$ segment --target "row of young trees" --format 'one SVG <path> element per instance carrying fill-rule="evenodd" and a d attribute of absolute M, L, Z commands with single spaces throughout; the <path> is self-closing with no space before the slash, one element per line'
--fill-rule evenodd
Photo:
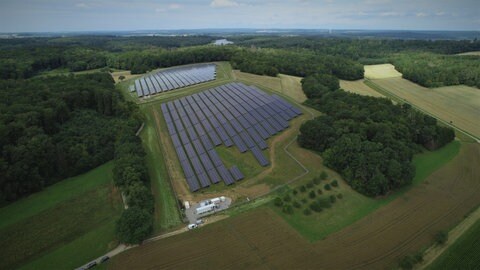
<path fill-rule="evenodd" d="M 446 144 L 454 139 L 454 131 L 450 128 L 438 126 L 435 119 L 411 108 L 408 104 L 400 105 L 395 105 L 388 99 L 363 96 L 346 92 L 339 88 L 338 78 L 328 75 L 316 75 L 307 77 L 301 82 L 308 99 L 307 104 L 321 111 L 323 115 L 307 122 L 301 126 L 299 140 L 300 146 L 320 152 L 326 165 L 339 172 L 354 189 L 369 196 L 383 195 L 394 189 L 410 184 L 415 174 L 415 169 L 411 162 L 413 155 L 421 150 L 422 146 L 432 150 L 436 149 Z"/>

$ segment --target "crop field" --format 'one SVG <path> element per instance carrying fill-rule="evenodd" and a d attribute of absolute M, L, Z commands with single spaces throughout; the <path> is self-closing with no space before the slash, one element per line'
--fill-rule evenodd
<path fill-rule="evenodd" d="M 368 79 L 376 79 L 395 78 L 402 77 L 402 74 L 396 70 L 394 66 L 391 64 L 380 64 L 378 65 L 365 65 L 364 68 L 365 72 L 364 77 Z"/>
<path fill-rule="evenodd" d="M 379 97 L 386 97 L 365 84 L 363 80 L 352 81 L 340 80 L 340 87 L 344 90 L 348 92 L 354 93 L 366 96 Z"/>
<path fill-rule="evenodd" d="M 438 258 L 426 269 L 434 270 L 441 269 L 473 269 L 477 268 L 480 264 L 480 257 L 477 255 L 480 254 L 480 220 L 476 220 L 478 221 L 463 234 Z"/>
<path fill-rule="evenodd" d="M 480 139 L 480 120 L 478 116 L 480 115 L 480 93 L 479 89 L 466 86 L 451 86 L 432 89 L 425 88 L 401 78 L 391 78 L 387 79 L 381 79 L 368 81 L 376 88 L 387 95 L 392 95 L 400 100 L 404 100 L 423 111 L 436 117 Z"/>
<path fill-rule="evenodd" d="M 471 51 L 473 52 L 468 52 L 457 54 L 458 55 L 463 56 L 467 55 L 467 56 L 469 55 L 480 56 L 480 51 Z"/>
<path fill-rule="evenodd" d="M 424 183 L 414 187 L 388 204 L 350 226 L 329 236 L 322 240 L 312 243 L 298 234 L 277 215 L 267 208 L 262 207 L 189 233 L 145 245 L 114 258 L 111 263 L 111 269 L 146 268 L 161 268 L 172 269 L 176 268 L 197 269 L 217 268 L 236 269 L 250 268 L 263 269 L 323 268 L 328 269 L 334 268 L 341 269 L 351 268 L 372 269 L 395 267 L 400 258 L 432 243 L 434 234 L 459 222 L 469 211 L 480 203 L 480 199 L 477 195 L 480 190 L 480 170 L 474 165 L 480 163 L 480 147 L 476 144 L 462 144 L 460 152 L 451 162 L 429 176 Z M 219 256 L 217 250 L 226 251 Z"/>
<path fill-rule="evenodd" d="M 33 195 L 0 209 L 0 235 L 2 258 L 0 265 L 1 269 L 17 268 L 21 266 L 25 269 L 51 269 L 61 265 L 67 268 L 74 268 L 112 248 L 116 244 L 114 236 L 114 224 L 123 209 L 119 194 L 113 187 L 111 169 L 112 171 L 112 163 L 107 163 L 85 174 L 65 180 Z"/>

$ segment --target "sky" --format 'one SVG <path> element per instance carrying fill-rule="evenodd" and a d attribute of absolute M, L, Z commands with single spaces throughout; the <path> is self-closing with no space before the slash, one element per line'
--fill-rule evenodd
<path fill-rule="evenodd" d="M 322 29 L 434 30 L 480 30 L 480 0 L 311 0 L 175 0 L 171 1 L 157 0 L 0 0 L 0 32 L 40 32 L 73 31 L 170 30 L 179 29 L 234 28 L 253 28 L 260 29 L 283 28 Z"/>

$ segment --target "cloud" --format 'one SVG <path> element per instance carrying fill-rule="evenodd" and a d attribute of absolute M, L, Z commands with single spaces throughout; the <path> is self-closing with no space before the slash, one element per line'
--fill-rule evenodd
<path fill-rule="evenodd" d="M 445 12 L 441 11 L 437 12 L 436 11 L 435 15 L 440 16 L 442 16 L 446 14 Z"/>
<path fill-rule="evenodd" d="M 159 13 L 166 12 L 172 10 L 177 10 L 182 8 L 183 6 L 179 4 L 175 3 L 172 3 L 168 5 L 163 7 L 159 7 L 155 9 L 155 12 Z"/>
<path fill-rule="evenodd" d="M 416 17 L 424 17 L 428 16 L 428 14 L 423 12 L 418 12 L 417 14 L 416 12 Z"/>
<path fill-rule="evenodd" d="M 182 5 L 175 3 L 171 3 L 173 4 L 169 4 L 168 8 L 171 9 L 179 9 L 183 6 Z"/>
<path fill-rule="evenodd" d="M 215 8 L 228 7 L 232 7 L 239 6 L 239 5 L 236 1 L 232 0 L 213 0 L 210 4 L 210 6 Z"/>
<path fill-rule="evenodd" d="M 76 6 L 74 7 L 81 8 L 88 8 L 88 5 L 85 3 L 78 3 L 74 5 Z"/>
<path fill-rule="evenodd" d="M 402 13 L 390 11 L 388 12 L 381 12 L 379 15 L 382 17 L 394 17 L 403 15 Z"/>

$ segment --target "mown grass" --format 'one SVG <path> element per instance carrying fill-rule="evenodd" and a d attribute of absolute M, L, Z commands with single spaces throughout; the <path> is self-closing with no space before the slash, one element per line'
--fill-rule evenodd
<path fill-rule="evenodd" d="M 416 169 L 416 174 L 411 185 L 404 187 L 385 197 L 377 198 L 373 198 L 367 197 L 355 191 L 337 175 L 329 171 L 329 178 L 320 185 L 314 187 L 315 192 L 321 187 L 324 195 L 333 195 L 342 194 L 343 198 L 336 201 L 331 208 L 326 209 L 319 213 L 312 212 L 309 216 L 304 215 L 303 211 L 308 205 L 304 205 L 299 209 L 294 209 L 294 214 L 287 214 L 283 212 L 281 208 L 277 207 L 270 203 L 269 206 L 282 217 L 305 238 L 313 242 L 325 238 L 330 234 L 340 230 L 345 227 L 354 223 L 370 213 L 383 206 L 402 195 L 414 186 L 421 184 L 429 175 L 443 166 L 454 158 L 459 153 L 461 142 L 455 141 L 434 152 L 429 151 L 416 155 L 412 161 Z M 339 186 L 327 192 L 323 187 L 324 184 L 332 181 L 334 179 L 338 180 Z M 303 185 L 312 180 L 312 176 L 306 177 L 291 187 L 293 189 Z M 302 194 L 298 193 L 297 200 L 303 199 Z M 307 164 L 308 169 L 313 169 L 313 164 Z M 283 196 L 287 193 L 283 192 L 277 196 Z M 289 189 L 291 197 L 294 198 Z M 307 194 L 310 190 L 303 195 Z"/>
<path fill-rule="evenodd" d="M 169 181 L 170 181 L 160 143 L 160 139 L 156 129 L 156 123 L 152 111 L 154 108 L 149 106 L 141 108 L 145 116 L 145 125 L 140 135 L 142 139 L 144 147 L 146 151 L 146 159 L 148 167 L 152 189 L 154 195 L 155 201 L 154 232 L 161 232 L 173 228 L 181 223 L 181 220 L 176 201 L 175 195 Z"/>
<path fill-rule="evenodd" d="M 480 219 L 470 228 L 458 239 L 438 258 L 426 269 L 433 270 L 438 270 L 443 269 L 447 270 L 454 269 L 478 269 L 480 264 Z"/>
<path fill-rule="evenodd" d="M 112 163 L 110 162 L 87 173 L 61 182 L 31 196 L 10 205 L 2 208 L 2 226 L 0 230 L 0 251 L 2 255 L 0 262 L 0 269 L 7 269 L 16 268 L 30 263 L 32 269 L 48 269 L 36 265 L 37 260 L 43 265 L 56 265 L 55 270 L 63 265 L 58 263 L 56 253 L 60 252 L 63 260 L 82 264 L 108 251 L 107 247 L 116 245 L 114 234 L 114 224 L 121 214 L 123 206 L 119 195 L 113 188 L 112 171 Z M 79 240 L 91 234 L 95 234 L 90 239 L 97 248 L 93 249 L 87 245 L 79 245 Z M 14 221 L 4 222 L 4 218 L 10 218 Z"/>

